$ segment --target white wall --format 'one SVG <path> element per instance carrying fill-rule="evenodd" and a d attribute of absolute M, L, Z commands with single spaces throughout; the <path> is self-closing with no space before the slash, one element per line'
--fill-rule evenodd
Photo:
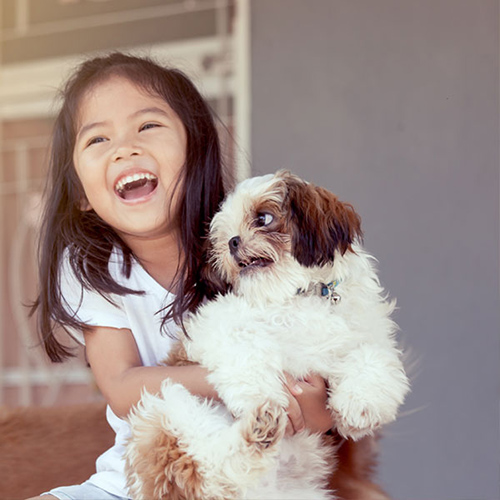
<path fill-rule="evenodd" d="M 381 481 L 395 499 L 500 499 L 498 487 L 499 305 L 499 127 L 498 2 L 494 0 L 253 0 L 251 4 L 252 64 L 252 146 L 253 174 L 285 167 L 337 193 L 342 199 L 353 202 L 363 217 L 366 247 L 379 257 L 382 280 L 400 304 L 397 319 L 402 329 L 402 339 L 411 347 L 419 362 L 412 393 L 403 411 L 410 413 L 386 430 L 382 444 Z"/>

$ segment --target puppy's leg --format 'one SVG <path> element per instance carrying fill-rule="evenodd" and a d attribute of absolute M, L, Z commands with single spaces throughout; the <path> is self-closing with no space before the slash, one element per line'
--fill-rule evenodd
<path fill-rule="evenodd" d="M 176 405 L 183 407 L 183 394 L 170 390 L 164 384 L 161 397 L 145 393 L 138 405 L 129 416 L 129 421 L 131 428 L 131 435 L 125 454 L 128 485 L 134 499 L 138 500 L 159 499 L 174 499 L 178 500 L 190 498 L 197 499 L 202 498 L 203 485 L 202 466 L 185 445 L 182 434 L 169 417 L 169 410 L 175 410 Z"/>
<path fill-rule="evenodd" d="M 139 406 L 130 417 L 132 435 L 126 454 L 129 485 L 134 497 L 139 499 L 160 498 L 186 498 L 192 500 L 210 500 L 242 497 L 244 489 L 259 477 L 271 465 L 286 425 L 286 419 L 283 411 L 274 405 L 265 405 L 235 421 L 223 407 L 210 404 L 192 395 L 181 385 L 165 381 L 160 396 L 144 394 Z"/>
<path fill-rule="evenodd" d="M 342 436 L 357 439 L 369 434 L 382 425 L 393 421 L 396 417 L 398 409 L 403 402 L 408 390 L 408 381 L 397 351 L 386 347 L 368 344 L 359 347 L 339 362 L 336 368 L 337 373 L 342 372 L 342 376 L 329 379 L 331 393 L 328 403 L 334 414 L 338 431 Z"/>

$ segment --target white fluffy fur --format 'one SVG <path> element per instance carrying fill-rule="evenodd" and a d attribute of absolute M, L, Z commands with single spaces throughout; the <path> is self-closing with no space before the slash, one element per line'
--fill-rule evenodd
<path fill-rule="evenodd" d="M 203 479 L 203 499 L 227 498 L 227 491 L 232 491 L 231 498 L 322 499 L 333 498 L 324 485 L 329 472 L 329 450 L 322 445 L 320 437 L 306 431 L 291 437 L 284 437 L 258 454 L 242 436 L 244 430 L 256 424 L 256 416 L 266 403 L 280 409 L 287 408 L 288 400 L 283 387 L 283 371 L 299 379 L 313 372 L 321 375 L 329 384 L 328 404 L 340 435 L 357 439 L 394 420 L 408 390 L 408 384 L 394 336 L 398 326 L 390 319 L 395 304 L 387 300 L 374 268 L 374 259 L 355 242 L 343 256 L 338 251 L 333 265 L 306 267 L 300 265 L 289 251 L 278 255 L 272 265 L 236 276 L 232 279 L 233 290 L 200 308 L 186 323 L 190 339 L 183 339 L 188 357 L 210 369 L 209 381 L 214 385 L 224 405 L 202 401 L 177 384 L 165 380 L 160 396 L 145 394 L 138 409 L 131 417 L 133 436 L 127 450 L 131 489 L 136 499 L 141 497 L 145 479 L 134 473 L 134 465 L 145 441 L 153 443 L 156 432 L 165 432 L 176 436 L 184 450 L 198 462 Z M 220 273 L 227 271 L 231 255 L 226 247 L 231 236 L 242 234 L 242 223 L 256 199 L 270 197 L 280 201 L 275 176 L 265 176 L 244 181 L 226 201 L 212 223 L 211 237 Z M 337 305 L 317 295 L 297 295 L 297 289 L 305 289 L 312 283 L 327 283 L 336 279 L 341 300 Z M 281 425 L 279 437 L 284 433 Z M 225 277 L 231 279 L 229 270 Z"/>

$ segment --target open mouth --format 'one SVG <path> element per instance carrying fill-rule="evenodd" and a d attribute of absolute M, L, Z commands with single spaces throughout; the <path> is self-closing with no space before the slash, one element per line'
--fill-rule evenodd
<path fill-rule="evenodd" d="M 152 174 L 148 173 L 138 173 L 122 178 L 116 183 L 115 188 L 116 193 L 124 200 L 135 200 L 149 195 L 155 190 L 158 184 L 158 178 Z"/>
<path fill-rule="evenodd" d="M 253 268 L 263 268 L 271 265 L 275 262 L 270 259 L 262 258 L 253 258 L 248 261 L 243 261 L 238 262 L 238 266 L 240 267 L 242 271 L 246 271 Z"/>

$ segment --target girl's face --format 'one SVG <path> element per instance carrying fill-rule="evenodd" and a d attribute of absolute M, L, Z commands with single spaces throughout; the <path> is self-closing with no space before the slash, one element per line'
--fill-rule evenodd
<path fill-rule="evenodd" d="M 82 184 L 86 197 L 82 202 L 82 210 L 93 209 L 106 222 L 130 245 L 133 239 L 161 237 L 176 229 L 176 223 L 169 219 L 169 206 L 175 215 L 176 199 L 172 199 L 174 186 L 185 163 L 187 139 L 186 132 L 182 122 L 166 101 L 159 97 L 147 93 L 124 77 L 113 76 L 93 87 L 83 96 L 80 102 L 73 159 L 77 174 Z"/>

